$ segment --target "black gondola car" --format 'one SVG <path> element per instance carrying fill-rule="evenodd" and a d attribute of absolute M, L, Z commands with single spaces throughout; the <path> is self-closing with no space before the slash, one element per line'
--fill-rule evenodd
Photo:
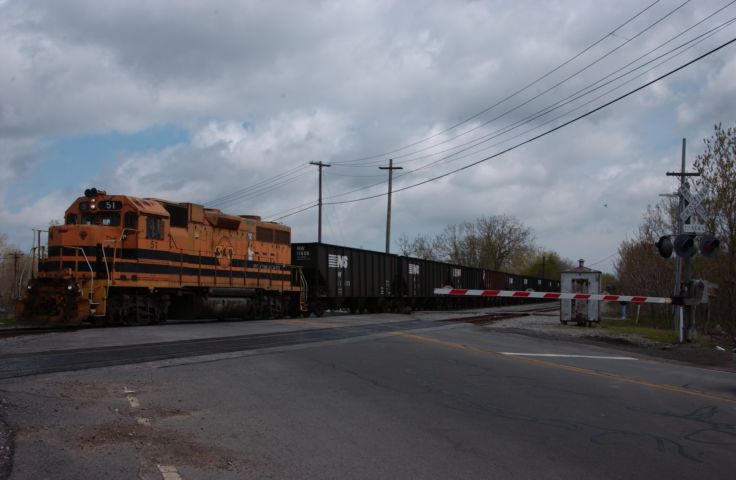
<path fill-rule="evenodd" d="M 292 248 L 292 264 L 302 267 L 307 286 L 307 295 L 310 308 L 318 316 L 326 309 L 339 309 L 346 308 L 353 312 L 364 311 L 377 312 L 396 309 L 395 299 L 398 298 L 397 255 L 321 243 L 293 243 Z"/>
<path fill-rule="evenodd" d="M 483 304 L 482 298 L 437 297 L 434 293 L 434 289 L 449 286 L 456 288 L 483 289 L 483 273 L 481 269 L 434 261 L 401 256 L 398 257 L 401 280 L 401 306 L 413 308 L 448 308 Z"/>
<path fill-rule="evenodd" d="M 302 268 L 306 285 L 307 302 L 311 311 L 320 316 L 326 309 L 348 309 L 352 312 L 408 311 L 412 309 L 442 309 L 465 308 L 514 303 L 527 303 L 530 299 L 512 299 L 487 296 L 451 296 L 434 294 L 434 289 L 448 286 L 459 289 L 478 289 L 559 291 L 559 282 L 465 266 L 334 245 L 317 243 L 293 243 L 292 248 L 292 263 Z"/>

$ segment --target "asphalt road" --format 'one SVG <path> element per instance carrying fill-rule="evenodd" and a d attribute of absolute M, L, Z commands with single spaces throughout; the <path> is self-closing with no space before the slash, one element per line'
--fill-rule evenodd
<path fill-rule="evenodd" d="M 11 479 L 93 479 L 390 478 L 709 478 L 734 478 L 736 467 L 736 374 L 657 361 L 607 348 L 501 333 L 470 324 L 439 323 L 427 318 L 426 327 L 366 329 L 364 334 L 311 342 L 1 380 L 2 416 L 14 433 Z M 240 324 L 237 334 L 327 329 L 390 322 L 400 327 L 407 316 L 387 316 L 304 320 L 300 323 Z M 10 342 L 7 350 L 25 354 L 50 349 L 43 339 Z M 78 348 L 74 335 L 89 335 L 81 331 L 55 337 L 58 349 Z M 219 328 L 215 325 L 171 329 L 170 338 L 186 338 L 185 328 Z M 129 335 L 133 338 L 143 330 L 131 329 Z M 156 342 L 167 335 L 156 333 Z"/>

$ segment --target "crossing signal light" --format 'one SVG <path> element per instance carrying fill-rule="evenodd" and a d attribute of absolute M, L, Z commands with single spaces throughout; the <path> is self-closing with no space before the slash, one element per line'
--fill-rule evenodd
<path fill-rule="evenodd" d="M 695 247 L 695 236 L 690 234 L 680 234 L 675 237 L 674 244 L 674 250 L 677 255 L 683 258 L 691 258 L 695 256 L 698 250 Z"/>
<path fill-rule="evenodd" d="M 700 251 L 703 256 L 707 258 L 714 257 L 717 253 L 720 242 L 715 236 L 711 234 L 707 234 L 702 236 L 700 240 Z"/>
<path fill-rule="evenodd" d="M 672 254 L 673 250 L 673 245 L 671 240 L 669 236 L 662 236 L 655 244 L 656 247 L 660 255 L 665 258 L 669 258 Z"/>

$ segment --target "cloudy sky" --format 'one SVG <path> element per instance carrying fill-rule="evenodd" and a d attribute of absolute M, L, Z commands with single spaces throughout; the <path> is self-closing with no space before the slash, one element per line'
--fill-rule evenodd
<path fill-rule="evenodd" d="M 24 249 L 31 247 L 31 230 L 61 219 L 66 206 L 91 185 L 116 193 L 198 202 L 236 214 L 257 214 L 292 225 L 294 241 L 317 241 L 317 168 L 308 164 L 319 160 L 333 165 L 324 169 L 323 241 L 378 250 L 384 249 L 387 173 L 377 168 L 391 159 L 402 168 L 394 177 L 392 237 L 440 232 L 446 224 L 470 221 L 482 215 L 511 214 L 534 230 L 537 244 L 572 259 L 582 258 L 609 272 L 619 243 L 633 234 L 647 205 L 676 186 L 664 172 L 679 168 L 682 137 L 688 139 L 687 159 L 694 159 L 715 122 L 734 125 L 736 107 L 736 44 L 731 44 L 660 81 L 550 134 L 528 141 L 641 86 L 736 38 L 736 4 L 730 0 L 592 1 L 381 1 L 198 1 L 0 0 L 0 231 Z"/>

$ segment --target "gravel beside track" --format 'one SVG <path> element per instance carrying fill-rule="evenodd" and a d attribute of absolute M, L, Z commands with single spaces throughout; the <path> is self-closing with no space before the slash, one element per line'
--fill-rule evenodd
<path fill-rule="evenodd" d="M 692 343 L 684 344 L 664 344 L 636 334 L 618 334 L 596 325 L 589 327 L 581 327 L 574 325 L 562 325 L 559 320 L 559 313 L 551 312 L 543 315 L 535 314 L 496 321 L 482 327 L 490 330 L 563 340 L 604 343 L 608 346 L 634 353 L 703 366 L 736 371 L 736 363 L 732 357 L 730 344 L 724 343 L 724 349 L 720 350 L 713 347 L 703 347 Z"/>

